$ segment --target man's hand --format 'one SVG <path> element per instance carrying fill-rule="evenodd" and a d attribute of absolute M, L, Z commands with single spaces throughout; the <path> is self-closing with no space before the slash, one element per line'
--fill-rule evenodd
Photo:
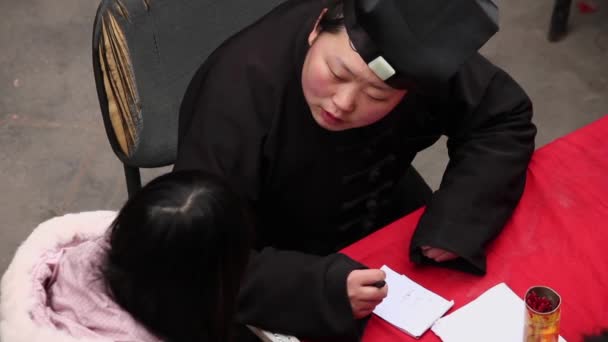
<path fill-rule="evenodd" d="M 443 250 L 444 249 L 435 248 L 428 246 L 422 246 L 421 249 L 424 256 L 437 262 L 441 262 L 450 260 L 458 258 L 458 255 L 455 254 L 451 252 Z"/>
<path fill-rule="evenodd" d="M 365 270 L 355 270 L 350 273 L 347 278 L 347 292 L 350 302 L 353 314 L 356 319 L 359 319 L 370 315 L 377 305 L 387 296 L 388 290 L 388 285 L 385 285 L 381 288 L 376 288 L 373 284 L 379 281 L 385 280 L 386 275 L 385 275 L 384 271 L 377 269 L 369 269 Z"/>

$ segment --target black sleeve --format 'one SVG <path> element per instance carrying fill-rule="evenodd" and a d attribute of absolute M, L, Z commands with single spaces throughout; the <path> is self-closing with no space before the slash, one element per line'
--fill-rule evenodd
<path fill-rule="evenodd" d="M 183 100 L 180 115 L 178 155 L 174 169 L 201 169 L 221 176 L 242 195 L 249 199 L 254 209 L 260 198 L 262 182 L 263 144 L 267 130 L 271 125 L 272 101 L 263 100 L 276 93 L 270 85 L 264 83 L 265 76 L 257 74 L 256 68 L 242 66 L 242 61 L 230 61 L 225 59 L 220 62 L 212 55 L 209 63 L 196 74 Z M 266 248 L 254 253 L 241 290 L 237 317 L 241 323 L 254 325 L 267 330 L 300 336 L 314 337 L 321 336 L 346 336 L 353 340 L 358 340 L 361 322 L 354 319 L 347 294 L 346 277 L 352 270 L 365 267 L 340 254 L 323 257 Z M 238 73 L 239 64 L 243 69 Z"/>
<path fill-rule="evenodd" d="M 251 263 L 240 295 L 237 319 L 242 323 L 250 324 L 271 331 L 285 333 L 307 338 L 319 338 L 331 336 L 344 338 L 349 341 L 357 341 L 361 337 L 363 322 L 354 320 L 346 290 L 346 278 L 352 270 L 366 268 L 343 254 L 335 254 L 324 257 L 320 257 L 292 251 L 281 251 L 266 247 L 254 257 Z"/>
<path fill-rule="evenodd" d="M 441 264 L 479 274 L 486 274 L 486 262 L 483 247 L 501 231 L 517 204 L 524 188 L 527 167 L 534 149 L 535 127 L 532 122 L 532 105 L 527 95 L 511 77 L 478 54 L 462 68 L 452 81 L 449 99 L 442 108 L 444 116 L 449 117 L 447 126 L 449 162 L 439 189 L 434 195 L 419 223 L 410 246 L 410 256 L 414 262 L 433 263 L 428 259 L 424 258 L 419 246 L 428 245 L 454 252 L 462 258 Z"/>

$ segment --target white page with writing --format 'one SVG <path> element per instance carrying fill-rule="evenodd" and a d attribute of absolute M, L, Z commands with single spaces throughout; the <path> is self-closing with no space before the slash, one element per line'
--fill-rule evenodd
<path fill-rule="evenodd" d="M 443 342 L 459 342 L 463 341 L 472 342 L 505 342 L 522 341 L 524 332 L 525 304 L 505 283 L 500 283 L 485 292 L 476 299 L 448 315 L 440 319 L 433 325 L 432 330 Z M 566 342 L 561 336 L 559 342 Z"/>
<path fill-rule="evenodd" d="M 396 272 L 385 265 L 380 268 L 386 273 L 386 282 L 388 286 L 388 296 L 375 308 L 374 313 L 383 319 L 405 332 L 415 337 L 419 337 L 427 330 L 431 327 L 433 323 L 449 310 L 454 303 L 453 301 L 449 301 L 423 287 L 409 278 Z"/>

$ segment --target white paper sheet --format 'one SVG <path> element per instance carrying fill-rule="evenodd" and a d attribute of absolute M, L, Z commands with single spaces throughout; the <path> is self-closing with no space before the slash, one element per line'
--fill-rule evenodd
<path fill-rule="evenodd" d="M 463 341 L 472 342 L 504 342 L 523 341 L 525 309 L 523 300 L 516 295 L 505 283 L 500 283 L 485 292 L 475 300 L 439 320 L 433 325 L 432 330 L 444 342 L 459 342 Z M 559 342 L 566 342 L 561 336 Z"/>
<path fill-rule="evenodd" d="M 293 336 L 274 333 L 249 325 L 246 326 L 262 341 L 265 342 L 300 342 L 300 340 Z"/>
<path fill-rule="evenodd" d="M 375 308 L 374 313 L 383 319 L 405 332 L 415 337 L 421 336 L 424 332 L 430 328 L 432 324 L 449 310 L 455 302 L 447 300 L 423 287 L 409 278 L 394 271 L 385 265 L 381 268 L 386 274 L 386 282 L 388 285 L 388 296 Z"/>

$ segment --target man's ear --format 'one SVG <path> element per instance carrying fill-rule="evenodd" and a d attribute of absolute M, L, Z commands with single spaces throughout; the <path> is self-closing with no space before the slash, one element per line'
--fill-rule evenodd
<path fill-rule="evenodd" d="M 319 25 L 320 21 L 326 13 L 328 9 L 324 8 L 317 19 L 313 28 L 308 37 L 308 42 L 310 47 L 310 44 L 311 46 L 318 36 L 320 32 L 320 28 Z"/>

